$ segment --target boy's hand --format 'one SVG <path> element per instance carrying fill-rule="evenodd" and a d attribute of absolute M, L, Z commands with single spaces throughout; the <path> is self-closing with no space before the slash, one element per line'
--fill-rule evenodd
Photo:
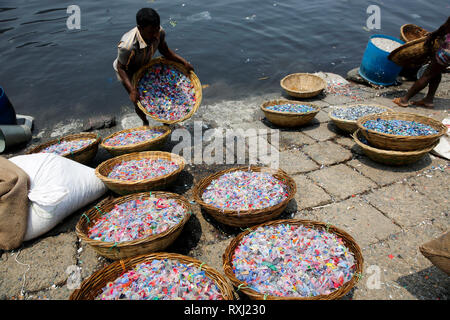
<path fill-rule="evenodd" d="M 190 71 L 194 71 L 194 68 L 189 62 L 185 61 L 184 64 L 185 68 L 187 68 L 187 71 L 190 72 Z"/>
<path fill-rule="evenodd" d="M 133 89 L 130 93 L 129 97 L 131 101 L 135 104 L 137 104 L 139 97 L 139 95 L 136 89 Z"/>

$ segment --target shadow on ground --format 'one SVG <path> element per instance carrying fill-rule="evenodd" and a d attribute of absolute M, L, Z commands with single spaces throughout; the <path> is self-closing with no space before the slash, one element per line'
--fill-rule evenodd
<path fill-rule="evenodd" d="M 426 154 L 423 158 L 416 162 L 408 165 L 397 166 L 393 166 L 387 165 L 372 161 L 371 159 L 365 156 L 364 152 L 360 146 L 355 144 L 350 150 L 358 159 L 362 164 L 370 167 L 376 169 L 382 170 L 387 172 L 387 174 L 390 172 L 418 172 L 429 166 L 433 162 L 429 154 Z"/>
<path fill-rule="evenodd" d="M 419 300 L 448 300 L 450 297 L 450 277 L 436 267 L 432 266 L 418 272 L 398 278 L 396 282 L 407 290 Z"/>
<path fill-rule="evenodd" d="M 196 247 L 200 240 L 202 234 L 202 230 L 200 222 L 196 216 L 193 213 L 190 218 L 185 225 L 181 233 L 172 244 L 162 251 L 169 252 L 173 252 L 184 255 L 189 255 L 189 252 Z"/>

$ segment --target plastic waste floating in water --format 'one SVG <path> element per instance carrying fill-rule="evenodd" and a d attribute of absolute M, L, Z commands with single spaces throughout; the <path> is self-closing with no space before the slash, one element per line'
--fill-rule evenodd
<path fill-rule="evenodd" d="M 211 20 L 212 18 L 209 12 L 210 11 L 204 11 L 190 16 L 188 17 L 187 18 L 188 21 L 198 21 L 207 20 Z"/>

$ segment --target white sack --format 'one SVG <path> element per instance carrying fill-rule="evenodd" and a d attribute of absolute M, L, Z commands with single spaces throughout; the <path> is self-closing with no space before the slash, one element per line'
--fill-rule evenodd
<path fill-rule="evenodd" d="M 27 155 L 17 156 L 9 159 L 28 174 L 30 178 L 30 189 L 28 195 L 30 201 L 30 205 L 27 230 L 25 236 L 24 241 L 33 239 L 42 235 L 50 230 L 71 214 L 102 196 L 108 190 L 102 181 L 95 176 L 95 170 L 91 168 L 74 161 L 55 154 L 47 153 L 38 153 Z"/>
<path fill-rule="evenodd" d="M 450 130 L 448 130 L 446 135 L 442 136 L 438 145 L 433 149 L 432 153 L 448 160 L 450 160 Z M 448 128 L 450 128 L 450 118 L 446 118 L 441 122 Z"/>

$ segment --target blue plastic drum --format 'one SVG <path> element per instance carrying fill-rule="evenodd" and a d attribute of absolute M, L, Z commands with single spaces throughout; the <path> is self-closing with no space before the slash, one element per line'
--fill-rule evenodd
<path fill-rule="evenodd" d="M 400 43 L 401 45 L 405 43 L 399 39 L 390 36 L 382 35 L 372 35 L 369 39 L 359 70 L 359 75 L 366 80 L 377 85 L 387 86 L 394 84 L 402 68 L 388 59 L 390 52 L 382 50 L 373 44 L 372 41 L 375 38 L 385 38 Z"/>
<path fill-rule="evenodd" d="M 13 125 L 17 124 L 16 114 L 14 109 L 12 105 L 2 87 L 0 87 L 0 125 Z"/>

